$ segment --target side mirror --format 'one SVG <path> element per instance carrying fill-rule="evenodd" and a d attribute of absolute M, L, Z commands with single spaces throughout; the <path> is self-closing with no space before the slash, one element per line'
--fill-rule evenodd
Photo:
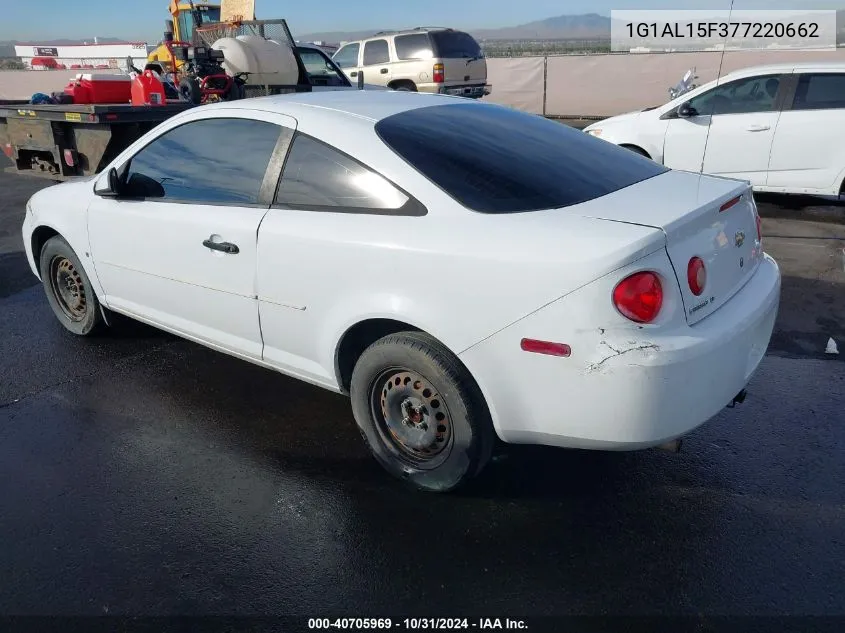
<path fill-rule="evenodd" d="M 114 198 L 119 197 L 121 193 L 122 185 L 116 168 L 112 168 L 108 171 L 105 186 L 99 185 L 94 191 L 95 194 L 102 197 L 110 197 Z M 99 182 L 102 183 L 102 178 Z"/>
<path fill-rule="evenodd" d="M 688 118 L 693 117 L 698 115 L 697 111 L 690 104 L 690 102 L 685 102 L 678 107 L 677 112 L 678 117 L 683 118 Z"/>

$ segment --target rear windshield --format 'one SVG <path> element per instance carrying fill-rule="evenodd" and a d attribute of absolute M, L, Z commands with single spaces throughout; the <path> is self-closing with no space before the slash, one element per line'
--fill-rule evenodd
<path fill-rule="evenodd" d="M 466 33 L 458 31 L 434 31 L 429 34 L 431 38 L 435 54 L 438 57 L 447 59 L 452 58 L 470 58 L 481 57 L 482 53 L 479 45 L 476 40 Z"/>
<path fill-rule="evenodd" d="M 640 155 L 557 122 L 504 107 L 473 102 L 418 108 L 384 118 L 374 126 L 381 139 L 412 166 L 465 207 L 482 213 L 510 213 L 566 207 L 600 197 L 665 172 L 666 168 Z"/>

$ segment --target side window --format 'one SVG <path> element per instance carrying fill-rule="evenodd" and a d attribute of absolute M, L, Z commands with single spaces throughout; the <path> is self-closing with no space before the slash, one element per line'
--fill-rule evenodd
<path fill-rule="evenodd" d="M 377 210 L 398 210 L 408 203 L 410 198 L 384 178 L 351 158 L 323 143 L 298 133 L 293 142 L 276 195 L 276 204 L 307 210 L 340 210 L 344 209 Z"/>
<path fill-rule="evenodd" d="M 433 58 L 432 45 L 430 40 L 428 34 L 422 33 L 420 34 L 414 34 L 395 36 L 394 43 L 398 60 L 424 60 Z"/>
<path fill-rule="evenodd" d="M 364 48 L 364 54 L 363 65 L 366 66 L 386 63 L 390 61 L 388 44 L 387 40 L 381 39 L 367 42 Z"/>
<path fill-rule="evenodd" d="M 333 55 L 333 60 L 340 68 L 349 68 L 357 66 L 360 47 L 360 43 L 353 43 L 342 47 Z"/>
<path fill-rule="evenodd" d="M 690 104 L 699 115 L 712 115 L 767 112 L 774 110 L 775 102 L 781 80 L 780 75 L 768 75 L 742 79 L 727 83 L 711 90 L 690 100 Z"/>
<path fill-rule="evenodd" d="M 253 204 L 259 202 L 259 192 L 272 154 L 281 131 L 279 125 L 247 119 L 216 118 L 190 122 L 168 131 L 135 154 L 130 162 L 125 176 L 129 194 L 133 196 L 162 199 L 166 201 L 223 204 Z"/>
<path fill-rule="evenodd" d="M 840 109 L 845 109 L 845 74 L 826 73 L 810 74 L 801 74 L 797 85 L 792 110 Z"/>

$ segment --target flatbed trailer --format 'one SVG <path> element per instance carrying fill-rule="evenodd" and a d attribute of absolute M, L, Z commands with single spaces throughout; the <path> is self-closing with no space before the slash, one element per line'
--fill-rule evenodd
<path fill-rule="evenodd" d="M 158 106 L 135 106 L 128 104 L 90 105 L 33 105 L 25 101 L 0 101 L 0 148 L 14 163 L 4 171 L 41 177 L 56 181 L 66 181 L 97 174 L 124 150 L 144 134 L 168 118 L 193 107 L 201 107 L 185 101 L 174 101 Z M 309 75 L 299 53 L 302 48 L 296 45 L 284 20 L 244 22 L 244 35 L 252 32 L 246 28 L 257 28 L 262 32 L 271 26 L 282 28 L 286 39 L 290 42 L 299 71 L 296 85 L 246 85 L 245 98 L 268 95 L 355 88 L 326 55 L 322 53 L 326 64 L 335 68 L 341 84 L 335 86 L 323 85 Z M 359 81 L 356 89 L 363 89 L 363 82 Z"/>
<path fill-rule="evenodd" d="M 152 128 L 174 115 L 196 106 L 181 102 L 158 106 L 106 105 L 32 105 L 26 102 L 0 101 L 0 148 L 14 163 L 5 171 L 43 177 L 53 180 L 60 181 L 89 176 L 97 173 L 124 149 Z"/>

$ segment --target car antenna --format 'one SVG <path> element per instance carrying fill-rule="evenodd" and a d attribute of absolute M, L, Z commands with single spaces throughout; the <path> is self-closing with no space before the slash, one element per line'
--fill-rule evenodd
<path fill-rule="evenodd" d="M 707 147 L 709 139 L 710 129 L 712 124 L 713 114 L 715 107 L 714 103 L 714 109 L 710 112 L 705 140 L 704 150 L 702 156 L 700 168 L 700 172 L 703 173 L 704 169 Z M 716 83 L 717 88 L 720 84 L 721 76 L 724 58 L 728 39 L 726 36 L 721 53 Z M 730 24 L 730 22 L 734 5 L 734 0 L 731 0 L 729 13 L 727 22 Z"/>

